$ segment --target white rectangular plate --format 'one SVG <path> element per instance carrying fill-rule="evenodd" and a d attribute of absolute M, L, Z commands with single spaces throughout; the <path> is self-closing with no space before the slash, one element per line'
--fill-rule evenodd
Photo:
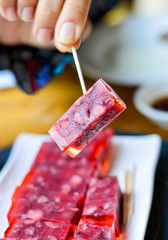
<path fill-rule="evenodd" d="M 140 136 L 116 136 L 112 137 L 112 143 L 115 147 L 116 151 L 114 165 L 110 175 L 114 175 L 118 176 L 122 191 L 124 192 L 124 175 L 126 171 L 135 168 L 135 181 L 134 204 L 134 209 L 130 224 L 127 228 L 128 240 L 143 240 L 144 238 L 149 215 L 152 200 L 155 171 L 160 150 L 161 142 L 161 138 L 155 134 L 150 135 Z M 24 177 L 29 170 L 42 143 L 51 138 L 47 135 L 40 135 L 23 133 L 18 136 L 14 144 L 10 155 L 5 166 L 0 173 L 0 237 L 2 237 L 7 227 L 8 227 L 7 214 L 11 205 L 11 198 L 15 189 L 22 181 Z"/>

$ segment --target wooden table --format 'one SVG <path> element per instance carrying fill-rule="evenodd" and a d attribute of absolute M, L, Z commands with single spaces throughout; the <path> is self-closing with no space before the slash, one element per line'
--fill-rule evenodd
<path fill-rule="evenodd" d="M 18 134 L 22 132 L 41 133 L 47 133 L 49 129 L 52 125 L 73 103 L 82 93 L 80 85 L 76 71 L 71 66 L 66 69 L 64 73 L 52 81 L 44 88 L 35 94 L 28 96 L 19 89 L 15 88 L 0 90 L 0 149 L 11 145 Z M 127 105 L 127 110 L 116 119 L 109 126 L 116 130 L 128 132 L 147 133 L 156 133 L 168 140 L 168 132 L 161 129 L 142 116 L 135 108 L 132 100 L 135 88 L 129 87 L 123 87 L 110 84 Z M 87 90 L 93 83 L 93 80 L 85 78 Z"/>

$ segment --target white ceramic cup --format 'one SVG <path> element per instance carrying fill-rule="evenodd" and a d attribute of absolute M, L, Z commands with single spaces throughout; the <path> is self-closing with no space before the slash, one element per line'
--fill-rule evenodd
<path fill-rule="evenodd" d="M 133 97 L 134 104 L 138 111 L 154 123 L 166 130 L 168 130 L 168 111 L 164 111 L 158 110 L 153 107 L 153 104 L 157 101 L 168 97 L 168 83 L 165 84 L 161 83 L 163 84 L 159 84 L 151 86 L 144 86 L 139 88 L 135 91 L 134 98 Z"/>

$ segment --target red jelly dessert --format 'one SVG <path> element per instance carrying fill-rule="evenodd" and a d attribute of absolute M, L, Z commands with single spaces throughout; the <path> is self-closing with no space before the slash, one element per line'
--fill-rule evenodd
<path fill-rule="evenodd" d="M 119 225 L 120 225 L 121 215 L 121 197 L 122 199 L 121 193 L 118 182 L 116 177 L 107 177 L 98 179 L 94 178 L 90 181 L 89 187 L 87 193 L 83 211 L 82 216 L 82 218 L 87 219 L 92 219 L 98 222 L 101 222 L 108 225 L 109 227 L 115 220 L 115 225 L 116 235 L 118 236 L 120 232 Z"/>
<path fill-rule="evenodd" d="M 95 221 L 80 220 L 78 227 L 78 230 L 76 230 L 74 236 L 73 240 L 113 240 L 116 238 L 113 238 L 114 232 L 114 228 L 113 226 L 109 227 L 107 225 L 103 225 L 105 226 L 99 224 L 99 225 L 94 222 Z"/>
<path fill-rule="evenodd" d="M 31 170 L 33 175 L 33 172 L 39 174 L 39 173 L 43 174 L 47 174 L 50 176 L 59 176 L 63 177 L 67 175 L 66 173 L 69 172 L 69 173 L 73 173 L 73 175 L 77 174 L 78 175 L 85 178 L 91 178 L 94 174 L 95 168 L 96 170 L 97 165 L 96 161 L 88 161 L 88 159 L 84 157 L 77 159 L 75 157 L 73 161 L 69 161 L 71 160 L 67 158 L 58 158 L 54 160 L 54 161 L 49 158 L 46 160 L 36 161 Z"/>
<path fill-rule="evenodd" d="M 12 205 L 8 213 L 9 227 L 6 232 L 4 239 L 9 240 L 35 240 L 78 239 L 101 239 L 103 240 L 114 239 L 116 229 L 120 219 L 120 211 L 119 209 L 120 201 L 119 197 L 120 193 L 117 178 L 109 177 L 97 179 L 95 176 L 99 177 L 104 161 L 109 150 L 113 133 L 110 129 L 106 129 L 96 136 L 96 138 L 79 154 L 73 159 L 68 155 L 62 152 L 54 142 L 47 142 L 43 144 L 39 152 L 31 169 L 20 186 L 16 189 L 12 199 Z M 73 235 L 80 220 L 78 231 Z M 117 206 L 117 199 L 119 202 Z"/>
<path fill-rule="evenodd" d="M 57 174 L 63 170 L 73 172 L 77 171 L 79 175 L 81 175 L 84 177 L 89 178 L 89 177 L 94 175 L 94 172 L 100 163 L 99 169 L 100 168 L 101 168 L 109 152 L 108 149 L 110 149 L 109 146 L 111 142 L 111 138 L 114 132 L 110 129 L 106 129 L 99 134 L 98 134 L 92 142 L 78 155 L 73 160 L 68 155 L 60 151 L 60 150 L 57 145 L 52 142 L 47 142 L 43 144 L 39 152 L 31 169 L 31 171 L 39 172 L 48 172 L 48 174 Z"/>
<path fill-rule="evenodd" d="M 47 173 L 40 173 L 32 175 L 30 174 L 32 176 L 27 175 L 27 179 L 24 180 L 21 186 L 17 188 L 13 196 L 13 201 L 18 199 L 16 198 L 22 198 L 27 195 L 27 190 L 31 193 L 36 192 L 34 191 L 39 192 L 43 194 L 48 194 L 54 192 L 58 192 L 61 194 L 71 194 L 74 192 L 86 193 L 86 189 L 88 185 L 89 181 L 89 179 L 85 179 L 81 176 L 75 172 L 63 172 L 63 175 L 50 175 Z"/>
<path fill-rule="evenodd" d="M 96 220 L 102 222 L 114 220 L 116 213 L 116 211 L 114 207 L 114 202 L 111 201 L 111 199 L 109 200 L 100 200 L 88 202 L 85 202 L 84 209 L 83 208 L 82 218 L 84 218 Z"/>
<path fill-rule="evenodd" d="M 96 135 L 123 111 L 126 109 L 126 105 L 123 102 L 112 89 L 109 85 L 108 85 L 100 78 L 89 90 L 74 103 L 71 107 L 52 127 L 49 131 L 50 134 L 62 151 L 69 154 L 72 157 L 76 156 Z"/>
<path fill-rule="evenodd" d="M 87 192 L 86 201 L 94 201 L 98 199 L 112 199 L 116 198 L 116 202 L 120 199 L 121 193 L 117 177 L 107 176 L 108 177 L 98 178 L 92 178 L 89 184 L 89 187 Z"/>
<path fill-rule="evenodd" d="M 120 232 L 119 226 L 120 220 L 120 211 L 118 212 L 115 208 L 114 201 L 113 203 L 111 199 L 109 200 L 100 200 L 88 202 L 87 203 L 85 202 L 84 208 L 82 216 L 83 219 L 92 219 L 98 222 L 100 222 L 111 227 L 115 220 L 115 226 L 116 234 L 118 235 Z"/>
<path fill-rule="evenodd" d="M 14 219 L 18 218 L 23 219 L 29 219 L 39 221 L 39 220 L 44 221 L 50 221 L 55 222 L 60 221 L 60 222 L 77 224 L 80 218 L 81 211 L 82 210 L 78 208 L 72 203 L 67 203 L 65 199 L 59 202 L 50 201 L 46 202 L 40 202 L 42 203 L 36 202 L 30 202 L 27 200 L 19 199 L 15 204 L 11 210 L 10 212 L 9 210 L 8 217 L 9 223 L 11 223 Z"/>
<path fill-rule="evenodd" d="M 66 173 L 62 176 L 51 177 L 47 175 L 36 175 L 28 182 L 17 189 L 13 197 L 13 203 L 8 215 L 9 222 L 16 218 L 22 218 L 38 220 L 57 221 L 59 220 L 64 222 L 73 223 L 77 223 L 82 210 L 77 207 L 83 206 L 84 199 L 86 191 L 88 184 L 88 179 L 84 179 L 78 175 L 73 175 L 73 173 Z"/>
<path fill-rule="evenodd" d="M 111 143 L 111 138 L 114 134 L 114 131 L 110 128 L 106 128 L 97 135 L 96 136 L 90 144 L 88 144 L 87 148 L 84 149 L 87 149 L 88 147 L 89 146 L 93 144 L 97 146 L 96 147 L 101 145 L 102 146 L 108 150 L 109 147 Z"/>
<path fill-rule="evenodd" d="M 73 159 L 75 159 L 83 153 L 88 147 L 89 146 L 96 143 L 95 151 L 93 155 L 93 160 L 94 158 L 97 164 L 97 168 L 95 174 L 96 177 L 107 175 L 106 174 L 109 169 L 110 165 L 110 152 L 112 148 L 111 139 L 114 134 L 114 132 L 109 128 L 107 128 L 99 133 L 87 146 L 82 152 Z"/>
<path fill-rule="evenodd" d="M 11 238 L 26 239 L 31 239 L 36 240 L 34 239 L 41 240 L 54 240 L 58 239 L 63 240 L 67 239 L 70 234 L 71 234 L 71 230 L 72 226 L 70 224 L 66 224 L 58 222 L 37 221 L 29 220 L 23 220 L 15 219 L 17 220 L 13 221 L 9 228 L 7 229 L 5 233 L 5 237 Z"/>

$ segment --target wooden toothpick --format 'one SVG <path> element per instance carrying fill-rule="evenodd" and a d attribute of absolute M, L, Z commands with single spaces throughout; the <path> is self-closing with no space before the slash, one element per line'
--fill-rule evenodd
<path fill-rule="evenodd" d="M 133 212 L 134 200 L 134 171 L 130 172 L 126 172 L 125 177 L 125 190 L 123 202 L 123 223 L 125 226 L 129 224 L 130 222 L 131 217 Z"/>
<path fill-rule="evenodd" d="M 76 49 L 74 48 L 76 47 L 72 47 L 72 52 L 73 56 L 77 71 L 79 78 L 83 93 L 84 95 L 86 93 L 86 89 L 83 76 L 80 65 Z"/>

